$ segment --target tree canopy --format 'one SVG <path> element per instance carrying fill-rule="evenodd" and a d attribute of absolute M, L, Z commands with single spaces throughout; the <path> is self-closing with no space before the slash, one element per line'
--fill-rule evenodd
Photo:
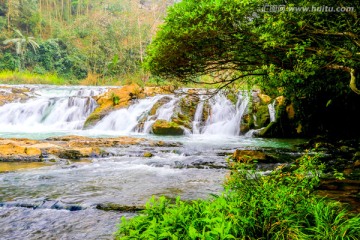
<path fill-rule="evenodd" d="M 351 1 L 338 1 L 332 0 L 306 1 L 222 0 L 184 0 L 170 8 L 164 23 L 147 51 L 146 66 L 153 74 L 183 82 L 202 82 L 199 76 L 206 75 L 215 76 L 209 83 L 224 86 L 240 79 L 254 79 L 248 76 L 259 76 L 256 83 L 264 88 L 275 89 L 284 89 L 285 95 L 303 97 L 323 87 L 329 87 L 336 88 L 340 91 L 347 91 L 340 87 L 344 85 L 350 86 L 353 92 L 360 94 L 356 84 L 356 76 L 360 67 L 360 28 L 358 15 L 360 6 L 355 4 Z M 324 6 L 332 7 L 325 10 Z"/>

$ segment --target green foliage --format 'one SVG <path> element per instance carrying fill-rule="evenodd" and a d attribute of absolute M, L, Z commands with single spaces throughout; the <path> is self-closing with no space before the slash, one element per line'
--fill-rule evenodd
<path fill-rule="evenodd" d="M 113 104 L 114 106 L 119 104 L 120 102 L 120 97 L 116 95 L 115 95 L 113 92 L 111 97 L 113 102 Z"/>
<path fill-rule="evenodd" d="M 360 8 L 351 1 L 322 0 L 318 1 L 285 1 L 286 11 L 263 11 L 266 4 L 275 6 L 284 5 L 284 1 L 273 0 L 267 1 L 261 0 L 249 1 L 219 0 L 207 1 L 183 0 L 170 8 L 164 22 L 153 41 L 147 49 L 147 56 L 144 64 L 154 75 L 184 83 L 192 82 L 203 83 L 200 76 L 213 76 L 207 83 L 216 86 L 224 87 L 237 81 L 254 83 L 270 95 L 278 95 L 280 88 L 283 95 L 292 101 L 298 111 L 297 120 L 302 123 L 304 134 L 314 134 L 337 131 L 339 121 L 328 122 L 335 115 L 341 116 L 349 112 L 359 111 L 359 100 L 353 101 L 356 96 L 353 92 L 360 93 L 356 88 L 356 80 L 359 76 L 360 66 L 360 30 L 357 18 Z M 294 7 L 311 7 L 326 6 L 334 7 L 349 6 L 353 7 L 353 12 L 290 11 Z M 329 99 L 333 99 L 334 107 L 324 110 Z M 360 131 L 360 126 L 343 134 L 354 132 L 355 137 Z M 357 118 L 349 124 L 353 128 L 360 119 Z M 344 103 L 348 105 L 334 109 Z M 355 119 L 350 116 L 342 118 Z"/>
<path fill-rule="evenodd" d="M 93 0 L 81 1 L 70 0 L 58 1 L 17 0 L 10 1 L 0 1 L 0 42 L 5 44 L 0 44 L 0 70 L 17 70 L 46 74 L 55 74 L 70 79 L 74 82 L 80 79 L 86 79 L 88 75 L 96 75 L 103 82 L 114 82 L 131 74 L 138 74 L 142 72 L 140 64 L 143 59 L 145 46 L 150 42 L 151 37 L 165 12 L 167 4 L 173 2 L 169 0 L 157 0 L 147 1 L 145 7 L 139 8 L 139 4 L 134 1 L 121 0 L 115 1 L 111 0 L 97 1 Z M 15 69 L 7 54 L 12 54 L 17 61 Z M 36 52 L 26 51 L 32 49 L 33 43 L 38 43 L 39 47 Z M 20 38 L 13 29 L 18 29 L 21 34 Z"/>
<path fill-rule="evenodd" d="M 314 193 L 314 189 L 319 185 L 319 177 L 323 169 L 323 165 L 315 165 L 318 157 L 306 155 L 290 166 L 281 165 L 268 175 L 255 172 L 255 165 L 234 162 L 230 162 L 232 170 L 225 186 L 225 193 L 207 200 L 196 200 L 188 202 L 182 201 L 178 197 L 174 203 L 163 197 L 157 199 L 153 198 L 147 203 L 146 208 L 141 214 L 129 220 L 123 217 L 116 235 L 116 239 L 357 239 L 360 233 L 360 216 L 351 214 L 343 208 L 340 203 L 317 197 Z"/>

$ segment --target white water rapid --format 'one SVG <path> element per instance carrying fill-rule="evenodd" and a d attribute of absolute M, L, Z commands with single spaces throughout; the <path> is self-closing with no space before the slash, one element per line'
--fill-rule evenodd
<path fill-rule="evenodd" d="M 273 102 L 268 105 L 269 112 L 270 118 L 270 122 L 275 122 L 276 120 L 276 114 L 275 105 L 276 101 L 274 100 Z"/>
<path fill-rule="evenodd" d="M 92 96 L 99 95 L 107 90 L 104 88 L 95 88 L 53 87 L 40 87 L 31 92 L 28 93 L 29 99 L 25 102 L 15 102 L 4 105 L 0 107 L 0 132 L 38 132 L 51 131 L 74 130 L 82 129 L 84 123 L 89 114 L 98 106 Z"/>
<path fill-rule="evenodd" d="M 242 117 L 246 111 L 249 100 L 249 96 L 243 96 L 241 92 L 238 95 L 238 99 L 235 107 L 229 99 L 221 93 L 217 95 L 210 101 L 211 113 L 205 124 L 202 134 L 217 135 L 231 135 L 236 136 L 240 134 L 240 125 Z"/>

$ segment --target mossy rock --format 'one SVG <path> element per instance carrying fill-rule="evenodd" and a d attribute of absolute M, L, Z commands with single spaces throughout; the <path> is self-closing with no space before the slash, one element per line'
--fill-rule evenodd
<path fill-rule="evenodd" d="M 96 102 L 99 106 L 92 112 L 86 120 L 83 128 L 86 129 L 94 125 L 98 122 L 104 117 L 111 112 L 118 109 L 128 107 L 133 99 L 136 99 L 146 97 L 143 93 L 143 89 L 135 83 L 130 85 L 126 85 L 121 88 L 110 89 L 109 91 L 99 96 L 95 97 Z"/>
<path fill-rule="evenodd" d="M 164 97 L 160 99 L 154 104 L 149 113 L 150 116 L 155 115 L 158 109 L 165 104 L 166 104 L 171 101 L 171 98 L 169 97 Z"/>
<path fill-rule="evenodd" d="M 182 129 L 180 125 L 174 122 L 169 122 L 165 120 L 157 120 L 152 126 L 152 132 L 157 135 L 182 135 L 184 134 L 184 130 Z"/>
<path fill-rule="evenodd" d="M 189 122 L 191 121 L 195 118 L 194 117 L 196 110 L 198 104 L 200 100 L 198 96 L 194 95 L 189 95 L 184 97 L 180 100 L 179 105 L 182 117 L 178 116 L 183 120 L 185 120 L 185 117 Z"/>
<path fill-rule="evenodd" d="M 142 157 L 149 158 L 153 157 L 153 154 L 150 152 L 146 152 L 142 155 L 144 156 Z"/>
<path fill-rule="evenodd" d="M 80 152 L 81 151 L 75 150 L 63 150 L 65 151 L 61 151 L 58 156 L 61 158 L 66 159 L 77 160 L 81 158 L 82 156 Z"/>
<path fill-rule="evenodd" d="M 270 117 L 269 110 L 267 105 L 258 105 L 256 108 L 256 115 L 255 113 L 256 119 L 256 128 L 262 128 L 266 126 L 270 123 Z"/>

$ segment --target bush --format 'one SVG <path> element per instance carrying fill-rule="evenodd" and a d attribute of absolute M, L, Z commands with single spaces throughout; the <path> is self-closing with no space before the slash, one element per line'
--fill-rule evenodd
<path fill-rule="evenodd" d="M 253 165 L 231 162 L 232 171 L 226 182 L 224 193 L 220 196 L 215 196 L 207 200 L 196 200 L 188 202 L 182 201 L 178 197 L 174 203 L 163 197 L 157 199 L 153 198 L 147 203 L 146 208 L 140 215 L 128 220 L 123 217 L 115 238 L 120 239 L 356 239 L 360 234 L 360 216 L 348 213 L 340 203 L 316 196 L 313 191 L 319 183 L 319 177 L 324 166 L 316 165 L 317 156 L 313 157 L 306 155 L 291 166 L 282 165 L 267 176 L 256 172 Z"/>

